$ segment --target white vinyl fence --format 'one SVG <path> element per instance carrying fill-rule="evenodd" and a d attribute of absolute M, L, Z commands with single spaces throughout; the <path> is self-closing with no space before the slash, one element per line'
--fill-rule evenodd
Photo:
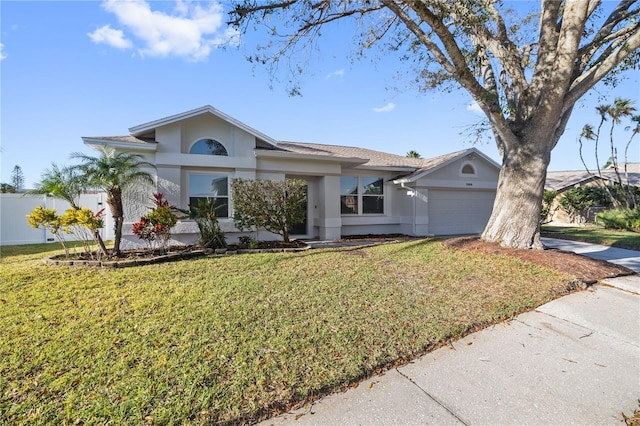
<path fill-rule="evenodd" d="M 45 195 L 3 194 L 0 197 L 0 245 L 12 245 L 57 242 L 56 237 L 46 230 L 33 228 L 28 224 L 26 216 L 37 206 L 55 209 L 60 216 L 70 207 L 68 202 Z M 103 192 L 94 194 L 82 194 L 79 201 L 80 207 L 90 208 L 94 213 L 104 208 L 104 215 L 105 225 L 101 232 L 101 236 L 105 241 L 114 239 L 113 221 L 106 202 L 106 196 Z M 74 236 L 70 234 L 65 234 L 65 240 L 75 240 Z"/>

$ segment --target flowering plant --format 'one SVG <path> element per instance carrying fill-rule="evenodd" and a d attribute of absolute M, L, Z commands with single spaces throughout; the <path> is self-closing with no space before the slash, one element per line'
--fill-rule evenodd
<path fill-rule="evenodd" d="M 141 216 L 140 221 L 133 224 L 133 233 L 146 242 L 151 249 L 155 240 L 162 248 L 166 250 L 171 236 L 170 231 L 177 222 L 177 217 L 173 212 L 168 202 L 164 197 L 162 193 L 157 193 L 153 195 L 153 201 L 155 206 L 147 216 Z"/>

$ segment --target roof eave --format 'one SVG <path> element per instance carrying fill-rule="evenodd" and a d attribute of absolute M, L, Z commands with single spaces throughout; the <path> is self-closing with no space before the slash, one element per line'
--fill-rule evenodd
<path fill-rule="evenodd" d="M 384 166 L 368 165 L 364 164 L 356 167 L 360 170 L 377 170 L 381 171 L 400 172 L 405 172 L 409 173 L 417 171 L 415 167 L 403 166 Z"/>
<path fill-rule="evenodd" d="M 240 128 L 272 145 L 277 147 L 277 141 L 263 133 L 247 125 L 209 105 L 208 105 L 191 110 L 153 121 L 128 128 L 132 135 L 139 135 L 155 129 L 159 127 L 204 114 L 209 113 Z"/>
<path fill-rule="evenodd" d="M 109 146 L 109 147 L 148 152 L 157 152 L 157 143 L 147 143 L 143 142 L 141 143 L 135 142 L 117 141 L 106 139 L 97 138 L 91 137 L 82 137 L 84 144 L 93 148 L 100 146 Z"/>
<path fill-rule="evenodd" d="M 263 157 L 272 157 L 288 159 L 294 159 L 318 161 L 329 162 L 348 163 L 357 165 L 365 163 L 370 160 L 353 157 L 338 157 L 297 153 L 288 151 L 274 150 L 254 150 L 256 158 Z"/>

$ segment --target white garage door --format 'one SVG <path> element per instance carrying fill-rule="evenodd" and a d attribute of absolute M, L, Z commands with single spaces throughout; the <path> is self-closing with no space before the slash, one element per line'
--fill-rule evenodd
<path fill-rule="evenodd" d="M 478 234 L 483 231 L 491 215 L 495 195 L 495 191 L 463 190 L 429 190 L 428 194 L 429 218 L 429 233 L 437 235 Z"/>

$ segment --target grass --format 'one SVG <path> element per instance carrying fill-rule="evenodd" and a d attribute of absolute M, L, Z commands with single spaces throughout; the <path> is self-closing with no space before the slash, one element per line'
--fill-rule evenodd
<path fill-rule="evenodd" d="M 42 264 L 42 256 L 52 254 L 50 246 L 3 247 L 0 282 L 0 417 L 9 424 L 201 424 L 242 422 L 258 419 L 292 403 L 342 388 L 383 368 L 411 358 L 474 329 L 527 311 L 565 293 L 571 276 L 510 257 L 456 250 L 431 239 L 353 250 L 314 250 L 301 253 L 224 256 L 124 269 L 71 268 Z"/>
<path fill-rule="evenodd" d="M 590 226 L 578 227 L 552 226 L 544 225 L 542 228 L 542 235 L 548 237 L 571 240 L 587 242 L 635 250 L 640 250 L 640 234 L 628 231 L 608 229 L 594 225 Z"/>

